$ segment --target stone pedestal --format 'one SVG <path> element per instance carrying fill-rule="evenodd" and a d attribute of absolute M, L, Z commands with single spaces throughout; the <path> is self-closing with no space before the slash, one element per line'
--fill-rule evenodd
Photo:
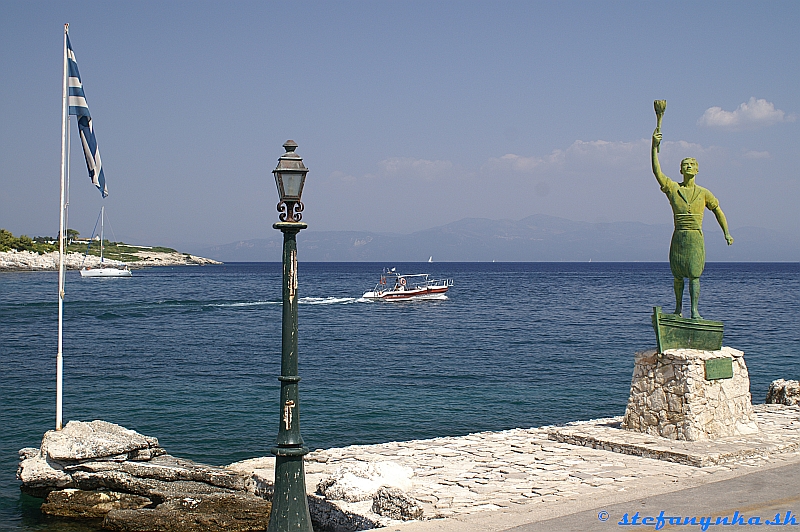
<path fill-rule="evenodd" d="M 655 349 L 636 354 L 629 399 L 622 425 L 626 429 L 677 440 L 710 440 L 730 436 L 758 433 L 749 388 L 749 377 L 742 352 L 728 347 L 713 351 L 705 351 L 690 349 L 669 349 L 660 354 Z M 707 380 L 707 376 L 714 377 L 716 373 L 709 369 L 727 365 L 729 359 L 732 367 L 732 377 Z"/>

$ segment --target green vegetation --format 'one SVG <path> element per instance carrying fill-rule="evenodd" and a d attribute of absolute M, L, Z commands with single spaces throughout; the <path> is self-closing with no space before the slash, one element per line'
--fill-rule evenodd
<path fill-rule="evenodd" d="M 0 228 L 0 252 L 13 250 L 36 252 L 40 254 L 59 250 L 57 238 L 51 237 L 38 237 L 31 238 L 25 235 L 16 238 L 11 232 Z M 127 245 L 122 242 L 112 242 L 105 239 L 103 254 L 105 258 L 127 262 L 133 262 L 140 259 L 134 254 L 139 251 L 148 251 L 164 253 L 177 253 L 174 249 L 160 246 L 152 247 L 143 247 Z M 79 234 L 75 229 L 67 230 L 69 244 L 65 250 L 69 253 L 87 253 L 87 241 L 75 241 Z M 100 241 L 92 241 L 88 247 L 88 254 L 100 257 Z"/>
<path fill-rule="evenodd" d="M 48 237 L 36 237 L 32 238 L 26 235 L 21 235 L 20 237 L 16 237 L 10 232 L 4 229 L 0 229 L 0 252 L 13 250 L 22 251 L 29 251 L 36 252 L 40 254 L 58 250 L 58 243 L 51 244 L 52 238 Z"/>

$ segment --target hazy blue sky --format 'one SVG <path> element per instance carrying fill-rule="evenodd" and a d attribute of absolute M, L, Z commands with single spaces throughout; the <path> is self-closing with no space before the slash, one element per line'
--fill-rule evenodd
<path fill-rule="evenodd" d="M 0 227 L 28 235 L 57 233 L 63 23 L 67 22 L 93 119 L 110 195 L 105 201 L 115 237 L 129 242 L 195 247 L 263 236 L 277 219 L 273 171 L 285 140 L 295 139 L 310 171 L 304 193 L 304 220 L 317 230 L 368 230 L 410 232 L 469 217 L 519 219 L 538 212 L 577 220 L 670 223 L 671 212 L 649 169 L 649 140 L 655 125 L 653 99 L 669 100 L 663 126 L 662 168 L 678 180 L 680 158 L 693 155 L 699 160 L 698 182 L 716 193 L 733 229 L 749 225 L 798 232 L 800 116 L 800 2 L 386 2 L 40 2 L 4 0 L 0 7 L 3 82 L 0 91 L 6 116 L 0 139 Z M 70 226 L 90 234 L 102 200 L 89 181 L 73 123 Z"/>

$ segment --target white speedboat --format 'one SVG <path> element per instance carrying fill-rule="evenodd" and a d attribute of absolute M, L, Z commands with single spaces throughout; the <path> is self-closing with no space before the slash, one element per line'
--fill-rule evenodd
<path fill-rule="evenodd" d="M 132 277 L 132 274 L 127 264 L 121 263 L 118 265 L 105 264 L 103 255 L 104 235 L 104 206 L 102 206 L 100 216 L 101 223 L 100 244 L 100 259 L 101 263 L 99 267 L 90 267 L 84 266 L 80 271 L 81 277 Z"/>
<path fill-rule="evenodd" d="M 385 270 L 374 289 L 363 294 L 363 298 L 372 300 L 399 301 L 430 299 L 447 299 L 446 293 L 453 284 L 453 279 L 431 279 L 429 274 L 412 274 L 404 275 L 397 273 L 393 267 L 391 270 Z"/>

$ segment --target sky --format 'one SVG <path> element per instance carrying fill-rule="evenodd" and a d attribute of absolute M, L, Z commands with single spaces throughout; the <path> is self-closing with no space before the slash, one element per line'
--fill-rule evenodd
<path fill-rule="evenodd" d="M 103 162 L 109 195 L 104 201 L 89 181 L 74 120 L 72 124 L 69 226 L 90 235 L 103 202 L 106 206 L 108 237 L 134 244 L 171 246 L 186 250 L 266 236 L 277 219 L 277 194 L 272 174 L 287 138 L 295 141 L 309 171 L 303 195 L 305 220 L 313 230 L 351 230 L 408 233 L 467 218 L 518 219 L 538 213 L 579 221 L 671 223 L 671 211 L 650 170 L 649 147 L 656 120 L 652 100 L 667 99 L 661 154 L 663 172 L 677 181 L 682 157 L 698 158 L 698 182 L 717 196 L 732 228 L 755 225 L 799 237 L 800 178 L 796 164 L 800 134 L 800 2 L 489 1 L 259 2 L 49 2 L 4 0 L 0 5 L 0 41 L 4 79 L 0 91 L 6 115 L 0 134 L 0 226 L 16 234 L 55 235 L 58 230 L 63 24 L 67 22 Z"/>

